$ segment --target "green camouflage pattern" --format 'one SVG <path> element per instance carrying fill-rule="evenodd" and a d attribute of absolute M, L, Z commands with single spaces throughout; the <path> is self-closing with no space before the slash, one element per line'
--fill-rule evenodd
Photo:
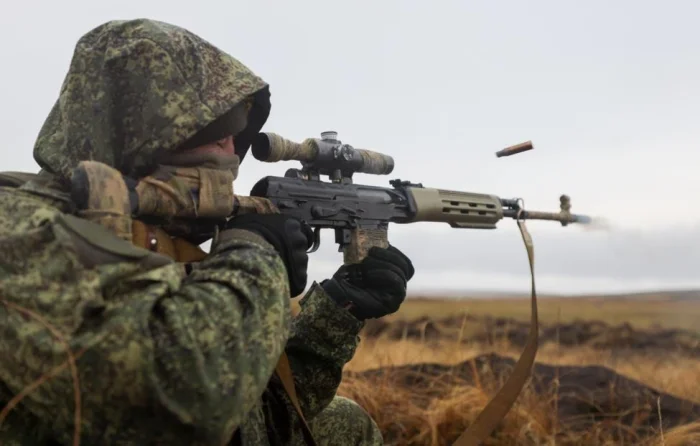
<path fill-rule="evenodd" d="M 384 444 L 382 435 L 377 425 L 367 412 L 360 406 L 348 398 L 337 396 L 332 401 L 328 407 L 310 422 L 310 428 L 314 433 L 316 441 L 323 446 L 347 446 L 351 445 L 374 446 L 379 446 Z"/>
<path fill-rule="evenodd" d="M 78 361 L 81 395 L 83 444 L 222 444 L 256 407 L 287 339 L 290 324 L 287 276 L 282 262 L 273 248 L 236 239 L 222 245 L 186 277 L 178 263 L 149 269 L 127 259 L 115 259 L 90 270 L 82 266 L 75 243 L 60 221 L 61 214 L 17 193 L 0 193 L 0 249 L 4 254 L 1 261 L 0 297 L 38 314 L 63 334 L 74 352 L 85 350 Z M 39 321 L 28 319 L 13 309 L 0 306 L 1 353 L 0 377 L 3 403 L 65 360 L 64 348 Z M 71 375 L 65 370 L 28 395 L 0 428 L 0 444 L 7 445 L 27 434 L 37 435 L 66 444 L 71 444 L 74 405 Z M 13 420 L 33 419 L 31 433 L 16 425 Z"/>
<path fill-rule="evenodd" d="M 334 409 L 335 394 L 342 378 L 342 368 L 353 356 L 359 340 L 358 333 L 364 324 L 332 301 L 318 283 L 313 283 L 310 289 L 300 302 L 301 312 L 293 319 L 291 334 L 285 349 L 293 371 L 301 407 L 314 432 L 314 438 L 321 444 L 363 444 L 373 445 L 378 443 L 353 442 L 358 436 L 365 437 L 371 421 L 367 420 L 367 415 L 356 404 L 350 410 L 344 402 L 343 407 Z M 253 445 L 282 444 L 292 446 L 304 445 L 301 422 L 275 375 L 263 396 L 263 411 L 255 414 L 241 428 L 242 444 Z M 352 426 L 363 428 L 346 438 L 349 443 L 337 443 L 341 438 L 327 435 L 332 431 L 334 425 L 340 433 Z M 267 433 L 258 427 L 266 418 L 272 421 Z M 378 432 L 371 437 L 377 439 Z M 346 415 L 354 418 L 349 420 Z M 278 406 L 283 401 L 283 407 Z M 336 443 L 326 443 L 332 440 Z"/>
<path fill-rule="evenodd" d="M 137 175 L 156 160 L 175 149 L 190 137 L 247 97 L 265 87 L 266 83 L 240 62 L 194 34 L 177 26 L 153 20 L 109 21 L 82 36 L 77 43 L 69 69 L 61 88 L 60 94 L 41 130 L 34 148 L 34 158 L 44 170 L 66 178 L 80 160 L 90 160 L 102 162 L 116 168 L 126 175 Z"/>
<path fill-rule="evenodd" d="M 346 363 L 353 357 L 362 323 L 336 305 L 315 282 L 303 300 L 301 313 L 293 320 L 290 315 L 289 292 L 284 263 L 270 246 L 251 237 L 233 237 L 223 240 L 191 271 L 105 232 L 105 228 L 86 221 L 82 231 L 70 230 L 61 182 L 81 160 L 99 161 L 132 175 L 172 149 L 265 83 L 240 63 L 191 33 L 172 25 L 149 20 L 109 21 L 79 39 L 60 97 L 40 132 L 34 156 L 44 169 L 28 188 L 0 187 L 0 363 L 0 408 L 39 379 L 46 379 L 7 413 L 0 426 L 0 444 L 7 446 L 72 444 L 76 407 L 66 345 L 77 359 L 81 444 L 120 445 L 147 444 L 190 445 L 233 445 L 302 444 L 301 422 L 273 371 L 283 349 L 289 357 L 303 411 L 320 435 L 359 427 L 347 440 L 362 439 L 360 444 L 378 444 L 370 420 L 354 405 L 334 399 Z"/>

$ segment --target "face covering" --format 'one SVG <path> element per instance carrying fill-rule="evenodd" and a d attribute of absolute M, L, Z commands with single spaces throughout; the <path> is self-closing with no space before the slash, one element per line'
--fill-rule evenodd
<path fill-rule="evenodd" d="M 231 170 L 234 171 L 234 175 L 237 176 L 240 161 L 240 157 L 235 154 L 235 145 L 233 136 L 229 136 L 213 142 L 205 144 L 189 150 L 176 152 L 165 156 L 161 159 L 161 164 L 185 167 L 201 167 L 205 168 Z"/>

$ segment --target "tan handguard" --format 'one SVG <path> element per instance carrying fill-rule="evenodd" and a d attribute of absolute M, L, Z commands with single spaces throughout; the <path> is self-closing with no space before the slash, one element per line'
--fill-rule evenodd
<path fill-rule="evenodd" d="M 548 212 L 525 210 L 521 199 L 503 199 L 493 194 L 489 194 L 410 186 L 406 190 L 415 208 L 415 213 L 409 222 L 441 222 L 449 224 L 452 228 L 479 229 L 496 229 L 496 224 L 505 217 L 520 220 L 539 220 L 556 221 L 565 226 L 571 223 L 588 224 L 592 222 L 591 217 L 584 215 L 571 213 L 571 198 L 565 194 L 559 197 L 559 212 Z"/>
<path fill-rule="evenodd" d="M 416 212 L 412 221 L 439 222 L 449 223 L 451 227 L 482 229 L 496 229 L 496 223 L 503 218 L 504 214 L 500 198 L 494 195 L 420 187 L 408 187 L 408 193 L 415 204 Z"/>

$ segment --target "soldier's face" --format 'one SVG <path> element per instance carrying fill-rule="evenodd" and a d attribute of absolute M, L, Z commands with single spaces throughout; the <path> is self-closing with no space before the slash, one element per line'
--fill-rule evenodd
<path fill-rule="evenodd" d="M 240 159 L 235 150 L 234 136 L 229 136 L 219 140 L 199 146 L 195 148 L 171 154 L 164 160 L 164 164 L 183 167 L 198 167 L 215 169 L 232 170 L 235 177 L 237 175 Z"/>
<path fill-rule="evenodd" d="M 252 97 L 232 109 L 227 115 L 223 127 L 219 126 L 209 131 L 220 135 L 222 127 L 228 135 L 215 141 L 203 143 L 192 147 L 197 142 L 208 141 L 206 128 L 184 145 L 186 148 L 166 154 L 159 160 L 159 164 L 186 167 L 196 167 L 216 169 L 233 170 L 236 176 L 240 158 L 236 153 L 235 144 L 235 136 L 244 130 L 248 123 L 248 114 L 252 106 Z"/>
<path fill-rule="evenodd" d="M 229 136 L 217 141 L 203 145 L 191 150 L 192 153 L 197 153 L 201 155 L 207 154 L 216 157 L 221 157 L 225 158 L 235 155 L 235 148 L 233 136 Z"/>

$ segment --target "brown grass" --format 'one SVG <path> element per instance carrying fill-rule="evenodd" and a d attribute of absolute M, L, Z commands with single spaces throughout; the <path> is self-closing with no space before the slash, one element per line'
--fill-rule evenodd
<path fill-rule="evenodd" d="M 355 400 L 370 413 L 392 444 L 419 445 L 449 445 L 474 419 L 503 382 L 501 376 L 479 374 L 474 371 L 476 385 L 469 383 L 443 388 L 437 380 L 429 395 L 421 395 L 409 388 L 395 385 L 389 375 L 383 382 L 348 376 L 343 380 L 339 393 Z M 557 388 L 551 388 L 548 394 L 536 394 L 530 389 L 525 390 L 507 417 L 497 436 L 485 444 L 494 445 L 620 445 L 619 434 L 627 426 L 611 426 L 601 422 L 596 428 L 585 433 L 570 433 L 560 426 L 553 409 L 557 400 Z M 605 365 L 628 377 L 638 380 L 660 391 L 680 397 L 700 402 L 700 360 L 684 358 L 663 359 L 640 356 L 629 358 L 622 362 L 611 360 L 609 356 L 599 351 L 575 348 L 557 353 L 555 347 L 541 350 L 537 361 L 557 365 Z M 457 364 L 483 353 L 494 351 L 445 342 L 440 348 L 416 340 L 363 342 L 345 370 L 359 371 L 396 365 L 428 363 Z M 663 445 L 683 445 L 700 444 L 700 422 L 677 428 L 664 434 L 664 443 L 660 434 L 650 438 L 637 438 L 638 442 L 628 444 Z M 494 350 L 509 357 L 517 358 L 519 352 L 505 348 Z"/>
<path fill-rule="evenodd" d="M 652 294 L 621 296 L 589 296 L 573 298 L 567 297 L 538 297 L 539 318 L 544 323 L 562 322 L 567 323 L 577 320 L 597 320 L 612 324 L 631 323 L 639 328 L 658 327 L 697 330 L 700 319 L 700 298 L 693 300 L 675 299 L 673 292 Z M 462 314 L 470 314 L 476 316 L 489 315 L 525 321 L 529 321 L 530 309 L 529 299 L 508 297 L 502 298 L 471 298 L 467 296 L 463 299 L 414 298 L 407 300 L 397 313 L 387 317 L 387 320 L 402 319 L 415 319 L 422 316 L 428 316 L 435 319 Z"/>
<path fill-rule="evenodd" d="M 461 342 L 459 336 L 453 340 L 445 340 L 438 343 L 414 340 L 363 339 L 353 359 L 346 367 L 346 375 L 338 393 L 352 398 L 365 408 L 376 421 L 389 445 L 449 445 L 470 424 L 503 382 L 503 376 L 475 371 L 472 382 L 458 382 L 446 387 L 443 380 L 435 379 L 434 386 L 421 391 L 396 384 L 389 373 L 379 380 L 358 376 L 354 372 L 400 365 L 429 363 L 458 364 L 484 353 L 494 352 L 515 358 L 521 353 L 504 342 L 491 347 Z M 494 436 L 485 445 L 608 445 L 633 444 L 647 446 L 700 444 L 700 421 L 664 430 L 659 426 L 655 433 L 642 437 L 635 433 L 634 426 L 619 423 L 601 422 L 582 432 L 568 430 L 557 418 L 557 388 L 554 384 L 549 391 L 537 393 L 530 387 L 526 388 Z M 604 365 L 627 377 L 637 380 L 659 391 L 700 403 L 700 359 L 671 354 L 659 356 L 642 352 L 620 356 L 614 351 L 582 347 L 564 348 L 557 345 L 545 345 L 538 353 L 537 362 L 555 365 Z M 546 307 L 544 320 L 564 319 L 589 318 L 619 323 L 629 322 L 638 326 L 695 327 L 687 321 L 693 314 L 697 325 L 700 305 L 650 299 L 644 302 L 592 302 L 589 298 L 579 301 L 547 302 L 540 308 Z M 431 300 L 427 301 L 409 301 L 404 309 L 392 318 L 441 317 L 468 308 L 468 313 L 524 318 L 528 316 L 526 311 L 519 312 L 518 307 L 527 305 L 526 301 L 502 305 L 499 300 L 462 303 Z M 626 410 L 643 412 L 642 408 L 631 407 Z M 594 318 L 593 308 L 600 310 Z"/>
<path fill-rule="evenodd" d="M 448 445 L 466 429 L 503 383 L 503 374 L 478 369 L 474 364 L 470 380 L 457 378 L 447 381 L 435 376 L 427 387 L 415 388 L 397 384 L 389 372 L 376 378 L 363 377 L 352 372 L 409 364 L 439 363 L 448 365 L 461 363 L 484 353 L 496 352 L 504 356 L 517 357 L 519 352 L 505 342 L 485 346 L 463 343 L 464 331 L 460 330 L 455 339 L 443 339 L 438 343 L 405 339 L 401 340 L 371 339 L 361 343 L 353 359 L 348 365 L 339 393 L 356 401 L 368 411 L 384 434 L 386 443 L 400 445 Z M 598 422 L 584 430 L 568 430 L 558 417 L 559 390 L 556 379 L 548 390 L 537 392 L 530 386 L 526 387 L 507 416 L 485 445 L 610 445 L 675 446 L 700 444 L 700 420 L 665 430 L 661 426 L 650 435 L 640 436 L 634 422 L 628 424 L 606 421 Z M 580 366 L 595 364 L 607 366 L 620 374 L 637 380 L 661 392 L 700 403 L 700 359 L 672 354 L 661 356 L 640 352 L 634 355 L 626 354 L 622 360 L 614 350 L 604 351 L 584 347 L 562 348 L 558 345 L 547 345 L 539 351 L 538 362 L 559 366 L 569 365 Z M 659 326 L 696 329 L 687 319 L 698 314 L 698 304 L 657 298 L 643 301 L 609 302 L 605 301 L 593 302 L 599 309 L 606 305 L 606 322 L 628 322 L 639 327 Z M 464 302 L 426 301 L 408 301 L 402 311 L 392 318 L 421 317 L 442 317 L 449 306 L 454 316 L 457 307 L 471 310 L 462 312 L 521 318 L 527 313 L 518 314 L 516 309 L 526 303 L 497 301 Z M 80 420 L 80 396 L 75 361 L 83 352 L 71 352 L 62 334 L 33 312 L 0 299 L 0 304 L 42 323 L 66 349 L 67 360 L 46 376 L 41 377 L 0 411 L 0 422 L 20 399 L 58 371 L 69 367 L 74 381 L 76 421 Z M 566 305 L 577 319 L 584 319 L 591 299 L 582 299 L 577 303 L 582 307 L 576 312 L 577 301 L 557 302 L 555 306 L 556 321 L 562 321 L 562 308 Z M 619 410 L 642 414 L 649 408 L 625 407 Z M 80 431 L 77 422 L 73 444 L 78 446 Z M 551 310 L 544 310 L 545 320 L 552 315 Z M 623 318 L 631 303 L 635 309 Z M 661 404 L 659 399 L 659 418 L 661 418 Z"/>

